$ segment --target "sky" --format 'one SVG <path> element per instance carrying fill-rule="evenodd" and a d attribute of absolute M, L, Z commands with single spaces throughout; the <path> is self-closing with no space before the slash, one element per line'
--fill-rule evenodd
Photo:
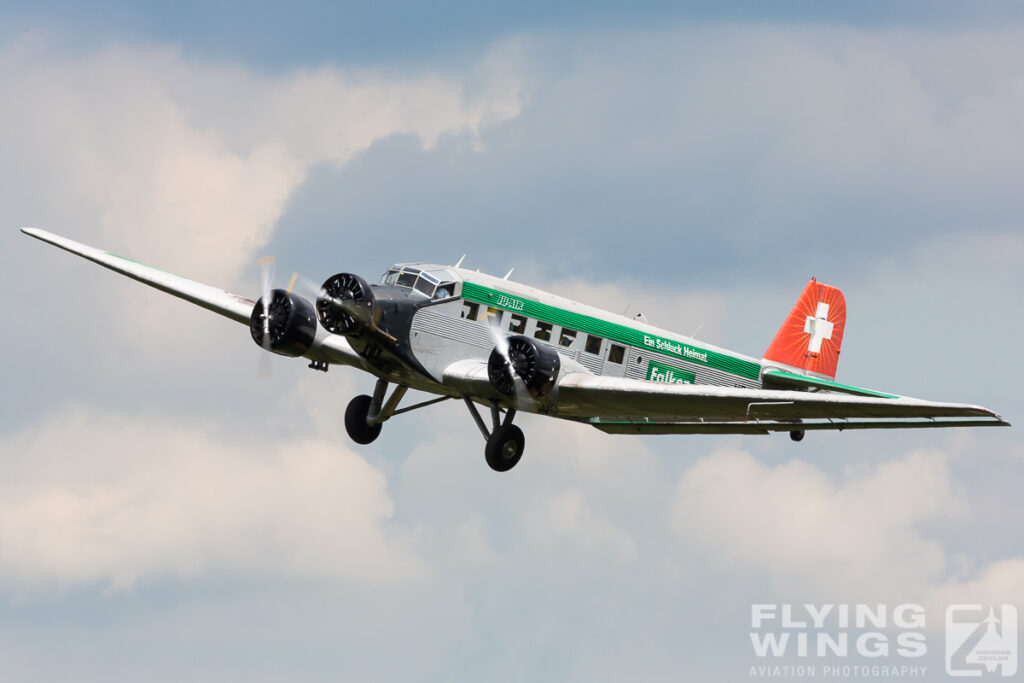
<path fill-rule="evenodd" d="M 310 372 L 299 359 L 271 358 L 271 377 L 260 377 L 261 355 L 244 328 L 28 238 L 17 228 L 32 225 L 246 296 L 258 291 L 257 259 L 273 254 L 280 280 L 296 270 L 307 284 L 344 270 L 374 278 L 394 261 L 464 262 L 607 309 L 641 311 L 657 325 L 759 358 L 810 276 L 843 289 L 850 309 L 838 381 L 929 399 L 978 403 L 1021 422 L 1018 298 L 1024 293 L 1024 204 L 1018 182 L 1024 151 L 1024 19 L 1018 3 L 630 3 L 522 3 L 494 9 L 475 3 L 99 3 L 0 6 L 0 287 L 6 294 L 0 428 L 0 672 L 3 681 L 95 680 L 748 681 L 760 665 L 814 664 L 818 673 L 777 678 L 822 681 L 824 664 L 925 666 L 917 680 L 944 680 L 944 617 L 949 604 L 1024 605 L 1024 442 L 1018 429 L 810 433 L 799 445 L 777 436 L 621 437 L 541 417 L 521 416 L 527 452 L 515 470 L 501 476 L 486 468 L 480 436 L 464 408 L 448 403 L 396 417 L 370 447 L 351 444 L 341 423 L 346 403 L 373 383 L 352 369 Z M 921 605 L 927 648 L 919 657 L 758 657 L 751 640 L 754 605 Z M 870 670 L 857 680 L 890 680 L 891 673 Z"/>

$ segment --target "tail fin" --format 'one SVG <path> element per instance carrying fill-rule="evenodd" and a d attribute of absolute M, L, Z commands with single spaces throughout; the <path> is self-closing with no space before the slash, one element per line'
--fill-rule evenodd
<path fill-rule="evenodd" d="M 785 366 L 788 370 L 828 379 L 835 377 L 846 320 L 846 308 L 845 299 L 840 289 L 819 283 L 812 277 L 764 355 L 764 360 Z"/>

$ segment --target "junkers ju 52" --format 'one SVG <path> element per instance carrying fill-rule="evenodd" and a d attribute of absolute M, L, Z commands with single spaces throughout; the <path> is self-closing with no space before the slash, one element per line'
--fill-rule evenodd
<path fill-rule="evenodd" d="M 462 401 L 485 440 L 485 458 L 492 469 L 506 472 L 518 463 L 524 451 L 525 436 L 513 420 L 522 411 L 585 423 L 614 434 L 764 434 L 781 430 L 799 442 L 807 431 L 882 428 L 918 428 L 1009 425 L 1000 416 L 981 406 L 926 401 L 840 383 L 834 380 L 846 321 L 846 302 L 839 288 L 809 281 L 762 358 L 747 356 L 514 282 L 454 266 L 403 263 L 390 267 L 375 284 L 348 272 L 328 277 L 313 301 L 286 289 L 264 289 L 258 301 L 170 274 L 41 230 L 23 227 L 23 232 L 139 281 L 248 326 L 253 340 L 269 353 L 308 359 L 311 368 L 326 371 L 330 365 L 353 366 L 376 377 L 373 393 L 352 398 L 344 414 L 349 437 L 366 445 L 378 438 L 385 422 L 405 412 L 450 399 Z M 437 396 L 413 405 L 401 404 L 410 388 Z"/>

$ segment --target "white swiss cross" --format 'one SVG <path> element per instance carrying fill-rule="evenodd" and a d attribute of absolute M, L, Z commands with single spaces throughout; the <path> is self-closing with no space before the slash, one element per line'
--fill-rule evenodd
<path fill-rule="evenodd" d="M 816 316 L 807 316 L 805 324 L 804 332 L 811 335 L 809 342 L 808 351 L 815 354 L 820 353 L 822 341 L 826 339 L 831 339 L 834 326 L 834 323 L 828 321 L 829 304 L 822 302 L 817 303 Z"/>

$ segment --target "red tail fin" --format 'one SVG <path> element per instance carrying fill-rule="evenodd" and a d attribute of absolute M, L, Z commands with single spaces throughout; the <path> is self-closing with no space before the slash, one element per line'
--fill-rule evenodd
<path fill-rule="evenodd" d="M 764 356 L 766 360 L 787 366 L 791 369 L 831 379 L 835 377 L 846 320 L 846 308 L 845 299 L 840 289 L 819 283 L 812 278 L 806 287 L 772 342 Z"/>

